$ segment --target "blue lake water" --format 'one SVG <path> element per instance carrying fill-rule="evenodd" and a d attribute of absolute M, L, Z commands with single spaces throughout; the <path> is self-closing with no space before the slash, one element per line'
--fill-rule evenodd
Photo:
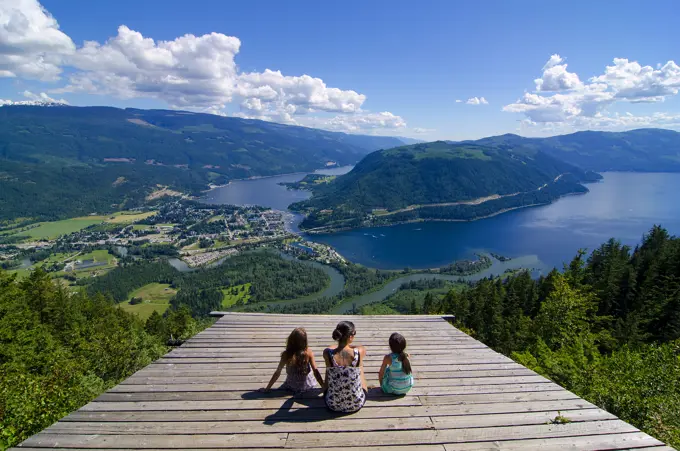
<path fill-rule="evenodd" d="M 680 195 L 680 174 L 654 173 L 604 173 L 602 182 L 587 185 L 591 192 L 584 195 L 565 197 L 550 205 L 517 210 L 490 218 L 472 222 L 431 222 L 355 230 L 326 235 L 314 235 L 311 239 L 331 245 L 347 258 L 363 265 L 385 269 L 438 267 L 479 252 L 492 252 L 511 257 L 536 256 L 543 270 L 561 266 L 575 255 L 579 248 L 593 249 L 612 237 L 631 245 L 637 244 L 644 233 L 655 224 L 661 224 L 672 234 L 680 234 L 680 203 L 676 196 Z"/>
<path fill-rule="evenodd" d="M 331 245 L 347 258 L 354 262 L 381 269 L 428 268 L 440 267 L 458 259 L 471 257 L 475 252 L 492 252 L 511 257 L 521 257 L 529 259 L 534 267 L 546 271 L 571 259 L 579 248 L 592 249 L 612 237 L 631 245 L 637 244 L 644 233 L 655 224 L 661 224 L 672 234 L 680 234 L 680 203 L 676 197 L 680 194 L 680 174 L 652 173 L 603 173 L 604 181 L 588 185 L 590 192 L 584 195 L 565 197 L 550 205 L 517 210 L 490 218 L 472 222 L 431 222 L 355 230 L 326 235 L 312 235 L 309 239 Z M 308 192 L 288 190 L 277 183 L 300 180 L 305 174 L 294 174 L 261 179 L 233 182 L 227 186 L 210 191 L 205 201 L 226 204 L 257 204 L 284 210 L 290 203 L 310 197 Z M 346 173 L 351 167 L 335 168 L 336 173 Z"/>
<path fill-rule="evenodd" d="M 288 183 L 301 180 L 307 173 L 296 173 L 277 176 L 254 179 L 234 181 L 225 186 L 211 190 L 203 200 L 209 203 L 239 205 L 259 205 L 285 211 L 290 204 L 307 199 L 312 195 L 310 191 L 290 190 L 278 183 Z M 338 167 L 318 170 L 313 173 L 331 175 L 340 175 L 349 172 L 353 166 Z"/>

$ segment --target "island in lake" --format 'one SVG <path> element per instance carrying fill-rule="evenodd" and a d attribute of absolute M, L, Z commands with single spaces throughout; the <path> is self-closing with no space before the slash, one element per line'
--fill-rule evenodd
<path fill-rule="evenodd" d="M 332 179 L 309 176 L 294 185 L 298 189 L 302 184 L 313 192 L 313 198 L 290 205 L 292 209 L 307 215 L 299 227 L 308 232 L 327 232 L 342 229 L 428 220 L 451 220 L 466 221 L 479 219 L 522 207 L 546 204 L 564 195 L 585 193 L 589 191 L 582 183 L 596 181 L 602 178 L 599 174 L 581 169 L 533 148 L 517 147 L 512 149 L 468 143 L 450 143 L 440 141 L 393 148 L 368 154 L 350 173 Z"/>

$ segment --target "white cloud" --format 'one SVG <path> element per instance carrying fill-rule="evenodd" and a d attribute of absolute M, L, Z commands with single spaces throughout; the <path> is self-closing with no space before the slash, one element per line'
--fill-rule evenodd
<path fill-rule="evenodd" d="M 548 61 L 544 66 L 542 70 L 544 71 L 557 65 L 561 64 L 564 60 L 559 54 L 553 54 Z"/>
<path fill-rule="evenodd" d="M 367 97 L 352 90 L 341 90 L 337 88 L 330 88 L 320 79 L 306 75 L 298 76 L 285 76 L 279 71 L 273 71 L 268 69 L 261 73 L 244 73 L 238 77 L 236 91 L 238 95 L 248 99 L 257 99 L 265 102 L 294 107 L 293 113 L 298 114 L 322 111 L 327 112 L 350 113 L 358 112 Z"/>
<path fill-rule="evenodd" d="M 536 91 L 526 93 L 514 103 L 504 106 L 503 111 L 523 114 L 526 118 L 522 123 L 522 127 L 532 127 L 551 132 L 579 129 L 620 129 L 645 126 L 674 126 L 677 122 L 677 116 L 660 113 L 642 116 L 610 114 L 607 110 L 613 104 L 623 101 L 635 103 L 663 101 L 666 97 L 677 94 L 680 89 L 680 68 L 671 60 L 656 70 L 649 66 L 642 66 L 636 62 L 630 62 L 626 59 L 615 59 L 613 66 L 606 67 L 604 74 L 590 78 L 587 83 L 582 83 L 576 74 L 568 73 L 560 55 L 553 55 L 545 66 L 542 78 L 536 80 Z"/>
<path fill-rule="evenodd" d="M 30 91 L 25 91 L 21 94 L 28 100 L 23 100 L 17 101 L 0 99 L 0 106 L 11 105 L 24 105 L 45 106 L 49 106 L 68 105 L 67 101 L 63 99 L 56 99 L 52 98 L 42 91 L 40 94 L 35 94 Z"/>
<path fill-rule="evenodd" d="M 382 112 L 380 113 L 363 113 L 352 115 L 338 115 L 320 124 L 322 128 L 333 130 L 349 132 L 372 132 L 378 130 L 393 130 L 402 129 L 407 126 L 404 119 L 389 112 Z"/>
<path fill-rule="evenodd" d="M 267 69 L 262 72 L 240 73 L 235 60 L 242 42 L 236 37 L 215 33 L 198 36 L 189 34 L 166 41 L 157 41 L 121 24 L 116 35 L 104 42 L 86 41 L 78 49 L 68 36 L 60 31 L 57 21 L 35 0 L 0 0 L 0 77 L 20 77 L 56 80 L 64 67 L 70 68 L 67 84 L 48 90 L 54 94 L 82 92 L 126 99 L 143 97 L 162 101 L 172 107 L 225 115 L 232 103 L 240 107 L 235 116 L 253 118 L 292 124 L 318 123 L 323 127 L 348 130 L 372 130 L 382 127 L 388 130 L 403 127 L 404 119 L 391 113 L 372 113 L 361 109 L 367 97 L 355 91 L 328 86 L 322 79 L 305 74 L 297 76 L 284 75 L 279 71 Z M 341 115 L 329 120 L 319 117 L 301 118 L 305 115 L 325 114 L 332 113 Z"/>
<path fill-rule="evenodd" d="M 484 104 L 484 105 L 488 104 L 488 101 L 483 97 L 471 97 L 473 98 L 469 98 L 466 102 L 466 104 L 473 105 L 480 105 Z"/>
<path fill-rule="evenodd" d="M 437 131 L 435 129 L 425 128 L 415 127 L 417 128 L 413 128 L 413 132 L 417 134 L 424 134 L 433 132 Z"/>
<path fill-rule="evenodd" d="M 36 94 L 27 90 L 22 93 L 24 97 L 31 101 L 37 102 L 48 103 L 52 103 L 68 105 L 70 103 L 63 99 L 56 99 L 49 96 L 43 92 Z"/>
<path fill-rule="evenodd" d="M 457 99 L 456 98 L 455 103 L 461 103 L 464 102 L 460 99 Z"/>
<path fill-rule="evenodd" d="M 207 34 L 199 37 L 188 34 L 171 41 L 155 41 L 123 25 L 118 28 L 118 34 L 103 44 L 89 40 L 69 58 L 69 64 L 80 70 L 69 77 L 70 84 L 57 92 L 82 91 L 97 94 L 107 94 L 122 98 L 149 97 L 165 101 L 173 107 L 209 108 L 223 105 L 231 101 L 237 76 L 237 71 L 234 59 L 240 48 L 240 39 L 217 33 Z"/>
<path fill-rule="evenodd" d="M 674 61 L 670 61 L 656 69 L 650 66 L 642 66 L 637 62 L 626 59 L 616 58 L 613 66 L 607 66 L 603 75 L 591 78 L 591 82 L 604 83 L 613 89 L 617 98 L 635 102 L 651 102 L 664 101 L 665 97 L 678 94 L 680 87 L 680 67 Z"/>
<path fill-rule="evenodd" d="M 49 81 L 58 79 L 61 70 L 60 66 L 64 56 L 70 54 L 75 50 L 75 46 L 70 37 L 60 31 L 57 21 L 35 0 L 0 0 L 0 77 L 19 77 Z"/>
<path fill-rule="evenodd" d="M 567 69 L 567 64 L 561 64 L 564 60 L 559 54 L 553 54 L 543 68 L 543 72 L 542 77 L 534 80 L 537 91 L 562 91 L 580 88 L 582 84 L 577 74 L 568 72 Z"/>

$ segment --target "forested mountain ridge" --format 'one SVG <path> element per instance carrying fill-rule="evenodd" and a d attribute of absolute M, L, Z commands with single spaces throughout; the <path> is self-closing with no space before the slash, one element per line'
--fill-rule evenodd
<path fill-rule="evenodd" d="M 680 132 L 663 129 L 639 129 L 623 132 L 585 131 L 544 138 L 527 138 L 512 134 L 491 137 L 466 142 L 481 145 L 509 149 L 529 149 L 535 151 L 540 151 L 586 170 L 599 171 L 672 172 L 680 171 Z"/>
<path fill-rule="evenodd" d="M 490 214 L 503 209 L 540 202 L 547 202 L 562 194 L 587 191 L 579 182 L 598 180 L 600 175 L 586 172 L 544 153 L 526 149 L 505 149 L 468 143 L 449 143 L 438 141 L 383 150 L 369 154 L 350 172 L 330 182 L 313 186 L 314 196 L 309 200 L 294 204 L 294 208 L 309 214 L 302 226 L 309 228 L 336 223 L 347 226 L 378 210 L 373 222 L 385 220 L 387 215 L 397 221 L 440 216 L 444 219 L 469 219 Z M 524 193 L 531 193 L 531 198 L 523 198 Z"/>
<path fill-rule="evenodd" d="M 222 184 L 231 179 L 315 170 L 330 163 L 341 165 L 354 163 L 371 151 L 403 144 L 398 138 L 355 135 L 261 121 L 179 111 L 124 109 L 108 107 L 32 106 L 15 105 L 0 107 L 0 220 L 26 216 L 38 219 L 54 219 L 112 210 L 138 205 L 157 183 L 185 192 L 194 193 L 207 188 L 210 183 Z"/>

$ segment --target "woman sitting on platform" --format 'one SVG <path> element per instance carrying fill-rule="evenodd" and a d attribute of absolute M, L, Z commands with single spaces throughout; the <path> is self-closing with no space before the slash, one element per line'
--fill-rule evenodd
<path fill-rule="evenodd" d="M 328 408 L 333 411 L 347 413 L 355 412 L 362 408 L 366 400 L 367 394 L 367 389 L 363 367 L 363 362 L 366 352 L 363 346 L 351 346 L 356 334 L 355 325 L 349 321 L 342 321 L 336 327 L 331 337 L 338 342 L 337 346 L 329 347 L 324 350 L 324 357 L 326 365 L 325 401 Z"/>
<path fill-rule="evenodd" d="M 286 349 L 282 352 L 280 362 L 267 387 L 260 391 L 269 392 L 274 383 L 277 381 L 284 367 L 286 368 L 286 380 L 282 388 L 292 391 L 297 394 L 316 388 L 323 386 L 324 382 L 314 360 L 314 355 L 312 351 L 308 346 L 307 334 L 304 328 L 297 328 L 292 331 L 287 340 Z"/>

